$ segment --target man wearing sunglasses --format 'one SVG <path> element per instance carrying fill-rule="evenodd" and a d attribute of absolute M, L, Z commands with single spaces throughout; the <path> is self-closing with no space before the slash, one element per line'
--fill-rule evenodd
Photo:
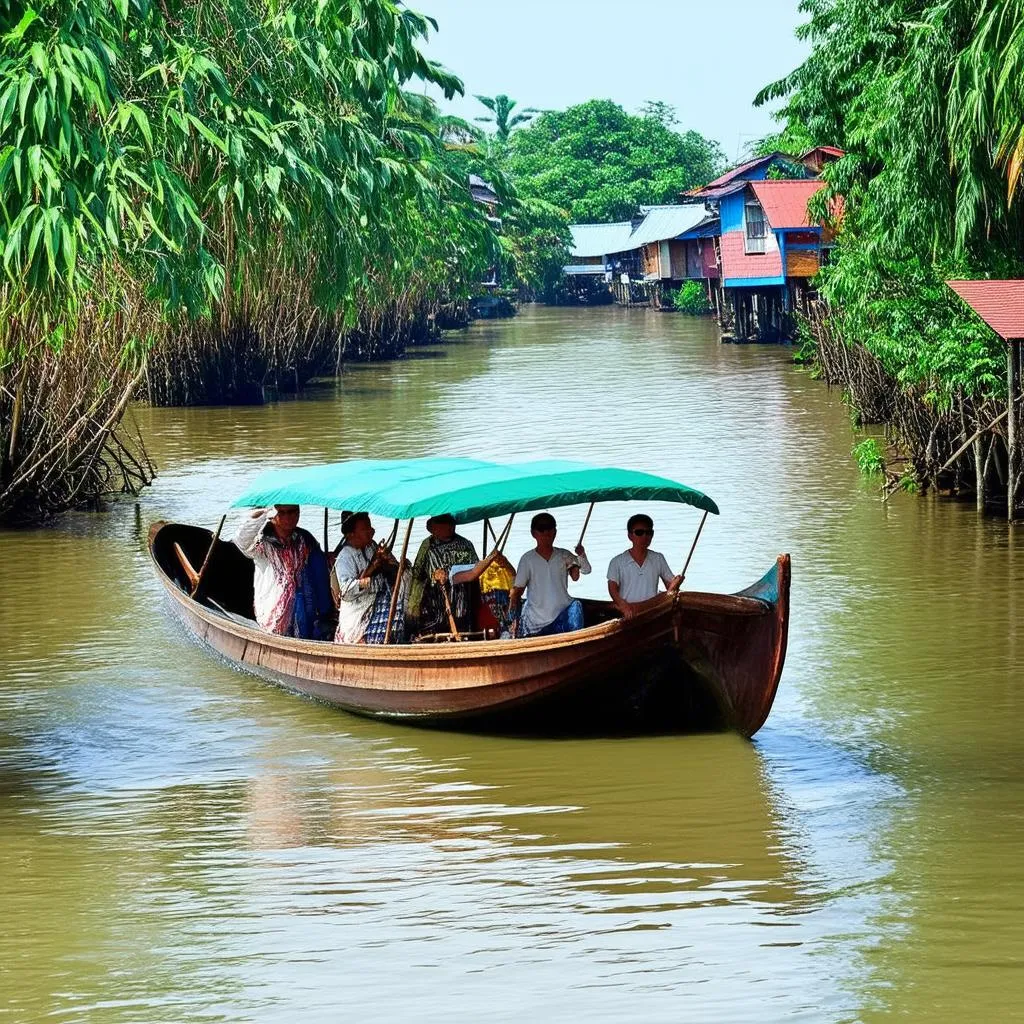
<path fill-rule="evenodd" d="M 582 545 L 577 545 L 574 554 L 565 549 L 553 547 L 557 531 L 554 517 L 543 511 L 531 520 L 531 534 L 536 542 L 536 548 L 526 552 L 520 560 L 509 599 L 510 614 L 515 616 L 523 591 L 527 597 L 515 635 L 523 637 L 564 633 L 584 628 L 583 608 L 579 600 L 572 598 L 568 591 L 568 580 L 578 581 L 581 573 L 590 574 L 591 566 Z"/>
<path fill-rule="evenodd" d="M 636 615 L 636 605 L 657 596 L 659 579 L 664 583 L 669 593 L 676 593 L 682 582 L 682 576 L 673 575 L 664 556 L 658 552 L 650 550 L 654 532 L 652 519 L 644 514 L 635 514 L 627 521 L 627 532 L 631 545 L 630 549 L 614 557 L 609 564 L 607 575 L 610 598 L 626 620 Z"/>

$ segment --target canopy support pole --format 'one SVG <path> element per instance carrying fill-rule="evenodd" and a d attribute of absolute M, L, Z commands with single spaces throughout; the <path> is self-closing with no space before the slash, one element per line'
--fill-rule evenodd
<path fill-rule="evenodd" d="M 483 524 L 481 550 L 486 550 L 488 545 L 488 535 L 490 531 L 490 526 L 489 519 L 485 517 Z"/>
<path fill-rule="evenodd" d="M 685 580 L 686 574 L 709 513 L 705 510 L 699 525 L 681 574 L 681 581 L 680 586 Z"/>
<path fill-rule="evenodd" d="M 406 556 L 414 522 L 411 518 L 408 523 L 391 598 L 385 632 L 384 642 L 386 646 L 390 641 L 391 631 L 406 563 Z M 397 534 L 398 519 L 396 519 L 395 530 Z"/>
<path fill-rule="evenodd" d="M 192 599 L 198 599 L 201 586 L 211 560 L 212 555 L 221 533 L 227 517 L 226 512 L 221 518 L 216 530 L 212 538 L 210 546 L 194 583 L 191 594 Z"/>
<path fill-rule="evenodd" d="M 323 550 L 325 554 L 328 552 L 329 546 L 328 530 L 329 528 L 329 508 L 325 506 L 324 508 L 323 529 Z"/>
<path fill-rule="evenodd" d="M 583 525 L 577 546 L 582 546 L 584 537 L 586 533 L 596 502 L 591 502 Z"/>
<path fill-rule="evenodd" d="M 396 541 L 400 520 L 396 518 L 394 522 L 393 528 L 386 545 L 389 551 L 389 552 L 393 551 L 394 545 Z"/>
<path fill-rule="evenodd" d="M 506 544 L 509 538 L 513 522 L 515 518 L 515 513 L 512 513 L 502 532 L 500 542 L 498 538 L 496 538 L 496 545 L 500 553 L 503 553 Z"/>

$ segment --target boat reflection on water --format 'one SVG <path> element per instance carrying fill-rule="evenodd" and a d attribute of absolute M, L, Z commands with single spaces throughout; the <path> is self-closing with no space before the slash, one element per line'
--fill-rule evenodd
<path fill-rule="evenodd" d="M 349 736 L 339 738 L 338 758 L 312 772 L 296 773 L 290 751 L 266 752 L 265 770 L 250 779 L 246 803 L 248 842 L 263 851 L 315 846 L 356 847 L 390 843 L 428 844 L 437 863 L 521 856 L 560 860 L 567 875 L 582 871 L 578 884 L 612 893 L 628 882 L 631 892 L 688 891 L 685 903 L 745 898 L 788 907 L 800 904 L 801 865 L 787 855 L 774 797 L 757 750 L 733 734 L 622 740 L 528 740 L 403 730 L 389 740 L 382 726 L 354 720 Z"/>

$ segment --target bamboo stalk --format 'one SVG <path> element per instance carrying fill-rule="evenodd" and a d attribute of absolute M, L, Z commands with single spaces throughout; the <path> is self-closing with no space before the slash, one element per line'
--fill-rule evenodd
<path fill-rule="evenodd" d="M 685 580 L 688 569 L 709 513 L 705 510 L 702 517 L 692 544 L 687 557 L 681 575 L 681 582 Z"/>
<path fill-rule="evenodd" d="M 403 543 L 402 550 L 395 582 L 392 593 L 385 633 L 385 645 L 390 642 L 391 630 L 397 604 L 400 587 L 403 578 L 408 547 L 415 519 L 409 519 Z"/>

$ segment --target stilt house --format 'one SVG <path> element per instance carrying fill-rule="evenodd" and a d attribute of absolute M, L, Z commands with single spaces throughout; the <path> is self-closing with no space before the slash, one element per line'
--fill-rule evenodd
<path fill-rule="evenodd" d="M 813 294 L 811 282 L 828 255 L 833 238 L 827 224 L 812 221 L 807 212 L 808 201 L 826 186 L 814 169 L 843 154 L 831 147 L 820 147 L 799 158 L 776 153 L 747 162 L 700 189 L 685 194 L 685 200 L 718 212 L 720 228 L 717 247 L 721 291 L 715 303 L 738 339 L 779 340 L 793 336 L 793 310 L 805 308 Z"/>
<path fill-rule="evenodd" d="M 702 280 L 710 296 L 713 292 L 712 281 L 717 281 L 719 270 L 713 239 L 717 233 L 718 215 L 693 205 L 643 206 L 639 215 L 631 221 L 608 224 L 584 224 L 570 225 L 573 238 L 572 263 L 563 268 L 567 276 L 599 278 L 608 283 L 621 301 L 633 301 L 639 285 L 646 301 L 689 280 Z"/>

